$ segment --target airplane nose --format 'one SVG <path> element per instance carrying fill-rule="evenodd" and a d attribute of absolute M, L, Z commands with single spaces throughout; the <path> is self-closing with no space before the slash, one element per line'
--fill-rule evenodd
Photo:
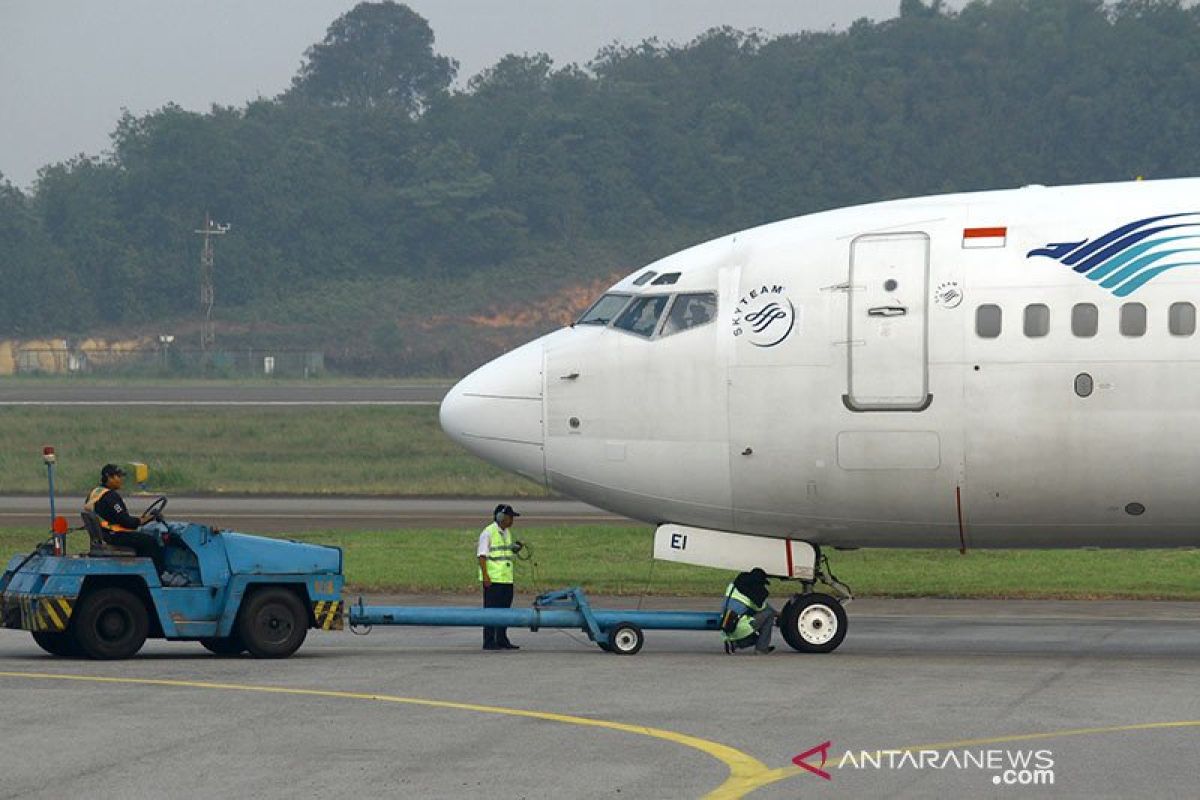
<path fill-rule="evenodd" d="M 439 418 L 442 429 L 452 439 L 477 456 L 502 468 L 516 472 L 540 483 L 545 483 L 543 416 L 543 343 L 535 341 L 507 353 L 477 369 L 454 386 L 441 402 Z"/>

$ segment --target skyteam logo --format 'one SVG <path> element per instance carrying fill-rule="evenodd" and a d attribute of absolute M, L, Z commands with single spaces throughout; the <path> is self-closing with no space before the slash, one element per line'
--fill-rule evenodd
<path fill-rule="evenodd" d="M 739 300 L 733 312 L 733 336 L 743 337 L 756 347 L 773 347 L 786 339 L 796 326 L 798 313 L 782 285 L 764 285 L 760 288 L 752 289 Z"/>
<path fill-rule="evenodd" d="M 1082 274 L 1119 297 L 1126 297 L 1162 273 L 1179 267 L 1200 266 L 1200 211 L 1151 217 L 1131 222 L 1091 240 L 1054 243 L 1029 251 L 1027 258 L 1038 256 L 1054 259 Z"/>

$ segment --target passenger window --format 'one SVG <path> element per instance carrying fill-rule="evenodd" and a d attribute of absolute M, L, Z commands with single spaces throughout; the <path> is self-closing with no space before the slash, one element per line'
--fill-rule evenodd
<path fill-rule="evenodd" d="M 988 304 L 977 307 L 976 315 L 976 334 L 982 338 L 995 338 L 1000 335 L 1002 324 L 1002 311 L 998 305 Z"/>
<path fill-rule="evenodd" d="M 1094 337 L 1098 330 L 1098 309 L 1094 304 L 1088 303 L 1075 304 L 1072 310 L 1071 325 L 1073 335 L 1077 337 L 1086 338 Z"/>
<path fill-rule="evenodd" d="M 630 295 L 624 294 L 606 294 L 594 303 L 577 321 L 576 325 L 606 325 L 616 316 L 629 300 Z"/>
<path fill-rule="evenodd" d="M 1031 304 L 1026 307 L 1024 313 L 1024 334 L 1028 337 L 1043 337 L 1048 334 L 1050 317 L 1048 305 L 1042 304 Z"/>
<path fill-rule="evenodd" d="M 662 331 L 663 336 L 668 335 L 703 325 L 713 320 L 716 315 L 717 301 L 715 293 L 698 293 L 677 295 L 672 304 Z"/>
<path fill-rule="evenodd" d="M 1140 303 L 1127 303 L 1121 306 L 1120 315 L 1120 333 L 1125 336 L 1132 337 L 1138 337 L 1144 335 L 1146 331 L 1146 307 Z"/>
<path fill-rule="evenodd" d="M 616 320 L 614 327 L 648 338 L 653 335 L 668 300 L 669 295 L 647 296 L 636 298 Z"/>
<path fill-rule="evenodd" d="M 1176 336 L 1192 336 L 1196 329 L 1196 308 L 1191 302 L 1176 302 L 1169 307 L 1169 332 Z"/>

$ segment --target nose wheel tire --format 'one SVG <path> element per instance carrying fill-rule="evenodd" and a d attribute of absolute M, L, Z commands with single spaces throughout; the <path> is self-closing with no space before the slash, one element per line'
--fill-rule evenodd
<path fill-rule="evenodd" d="M 81 651 L 90 658 L 108 660 L 129 658 L 136 654 L 144 644 L 148 633 L 149 622 L 147 609 L 139 597 L 126 589 L 115 587 L 107 587 L 90 593 L 79 603 L 71 623 L 72 633 Z"/>
<path fill-rule="evenodd" d="M 633 655 L 640 651 L 644 643 L 644 633 L 637 624 L 622 622 L 610 629 L 607 647 L 601 645 L 606 651 L 621 655 Z"/>
<path fill-rule="evenodd" d="M 237 638 L 253 656 L 260 658 L 285 658 L 293 654 L 304 642 L 308 627 L 308 612 L 295 593 L 285 589 L 272 587 L 258 590 L 246 599 L 238 616 Z"/>
<path fill-rule="evenodd" d="M 818 593 L 795 596 L 784 608 L 780 616 L 779 625 L 785 641 L 796 651 L 810 653 L 827 653 L 836 649 L 844 640 L 848 626 L 847 616 L 841 602 L 829 595 Z"/>

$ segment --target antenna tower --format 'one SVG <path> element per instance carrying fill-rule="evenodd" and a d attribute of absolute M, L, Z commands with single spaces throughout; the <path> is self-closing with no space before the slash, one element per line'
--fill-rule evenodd
<path fill-rule="evenodd" d="M 215 344 L 215 330 L 212 315 L 214 303 L 214 253 L 211 237 L 226 234 L 231 225 L 214 223 L 207 211 L 203 228 L 193 232 L 204 236 L 201 258 L 200 302 L 202 316 L 201 339 L 200 343 L 202 353 L 207 356 Z"/>

